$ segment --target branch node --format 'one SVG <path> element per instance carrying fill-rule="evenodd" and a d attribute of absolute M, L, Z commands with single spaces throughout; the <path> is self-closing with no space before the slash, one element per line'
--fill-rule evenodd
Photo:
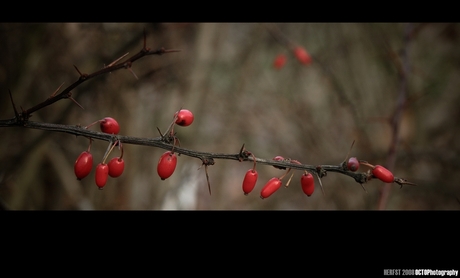
<path fill-rule="evenodd" d="M 239 162 L 246 161 L 248 160 L 249 156 L 253 155 L 252 153 L 248 151 L 244 148 L 245 144 L 243 144 L 238 154 L 238 158 Z M 254 160 L 255 162 L 255 157 Z"/>
<path fill-rule="evenodd" d="M 327 176 L 327 171 L 324 169 L 323 169 L 321 165 L 317 165 L 316 168 L 316 172 L 318 176 L 319 180 L 320 179 Z"/>

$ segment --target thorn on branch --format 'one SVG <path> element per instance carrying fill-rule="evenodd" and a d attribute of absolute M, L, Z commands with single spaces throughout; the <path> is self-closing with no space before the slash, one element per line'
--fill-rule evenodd
<path fill-rule="evenodd" d="M 11 91 L 9 90 L 10 99 L 14 110 L 15 116 L 17 121 L 19 121 L 20 117 L 19 119 L 19 113 L 18 113 L 12 97 Z"/>
<path fill-rule="evenodd" d="M 324 169 L 323 169 L 321 165 L 318 165 L 316 168 L 316 173 L 319 179 L 323 178 L 323 177 L 327 176 L 327 171 Z"/>
<path fill-rule="evenodd" d="M 162 138 L 163 140 L 164 136 L 158 127 L 157 128 L 157 129 L 159 133 L 161 138 Z"/>
<path fill-rule="evenodd" d="M 239 152 L 238 157 L 239 162 L 240 162 L 248 160 L 249 156 L 253 155 L 252 154 L 252 153 L 248 151 L 244 148 L 245 144 L 243 144 Z M 255 159 L 254 157 L 254 161 L 255 163 Z"/>
<path fill-rule="evenodd" d="M 416 186 L 417 184 L 410 182 L 405 179 L 401 178 L 396 178 L 395 177 L 394 182 L 400 185 L 400 190 L 403 186 L 404 185 L 409 185 Z"/>
<path fill-rule="evenodd" d="M 214 163 L 215 163 L 213 158 L 201 158 L 202 162 L 202 167 L 204 164 L 205 168 L 205 172 L 207 181 L 208 190 L 210 195 L 211 195 L 211 187 L 209 179 L 208 171 L 207 170 L 209 165 L 214 165 Z"/>
<path fill-rule="evenodd" d="M 146 45 L 146 31 L 144 27 L 143 34 L 144 36 L 143 47 L 142 51 L 145 52 L 149 52 L 150 50 L 150 48 L 147 48 Z"/>
<path fill-rule="evenodd" d="M 128 69 L 134 76 L 138 81 L 139 79 L 132 69 L 131 68 L 130 66 Z"/>
<path fill-rule="evenodd" d="M 154 51 L 152 51 L 148 50 L 148 54 L 147 52 L 146 55 L 162 55 L 166 53 L 179 52 L 182 50 L 178 49 L 166 49 L 163 47 Z"/>
<path fill-rule="evenodd" d="M 109 64 L 110 65 L 105 66 L 104 68 L 110 67 L 114 65 L 129 54 L 129 52 L 128 52 Z"/>
<path fill-rule="evenodd" d="M 133 62 L 129 61 L 125 63 L 124 66 L 124 67 L 130 71 L 134 76 L 136 79 L 139 79 L 135 73 L 133 71 L 131 67 L 132 67 L 132 63 Z"/>
<path fill-rule="evenodd" d="M 84 107 L 77 102 L 72 96 L 71 92 L 68 93 L 68 98 L 74 102 L 76 104 L 82 109 L 84 110 Z"/>
<path fill-rule="evenodd" d="M 66 82 L 63 82 L 50 96 L 49 98 L 48 96 L 48 99 L 53 98 L 55 95 L 60 89 L 64 84 Z"/>
<path fill-rule="evenodd" d="M 86 74 L 82 74 L 78 68 L 74 65 L 75 68 L 80 75 L 80 80 L 82 80 L 86 79 L 88 75 Z"/>

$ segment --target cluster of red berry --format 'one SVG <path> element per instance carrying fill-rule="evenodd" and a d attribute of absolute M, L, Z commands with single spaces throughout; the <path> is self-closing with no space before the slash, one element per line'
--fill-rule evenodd
<path fill-rule="evenodd" d="M 347 160 L 343 164 L 346 170 L 356 172 L 359 168 L 361 164 L 372 168 L 368 175 L 370 178 L 374 177 L 386 183 L 393 183 L 395 180 L 394 176 L 391 171 L 380 165 L 372 165 L 365 161 L 359 161 L 356 157 L 352 157 Z M 280 177 L 273 177 L 267 182 L 261 190 L 260 195 L 261 199 L 267 198 L 277 191 L 282 185 L 282 180 L 289 172 L 291 169 L 290 167 L 285 174 Z M 254 165 L 253 168 L 248 170 L 245 175 L 243 180 L 242 187 L 244 194 L 247 195 L 254 189 L 259 175 L 255 169 L 255 157 L 253 156 Z M 312 195 L 315 189 L 314 179 L 312 174 L 305 170 L 300 179 L 301 190 L 308 196 Z M 300 164 L 297 160 L 286 159 L 281 156 L 276 156 L 272 159 L 275 161 L 295 163 Z M 286 170 L 286 167 L 276 166 L 272 166 L 281 170 Z M 293 175 L 292 174 L 285 186 L 288 187 L 289 184 Z"/>
<path fill-rule="evenodd" d="M 287 174 L 292 169 L 288 169 L 284 175 L 280 177 L 274 177 L 269 180 L 264 186 L 261 190 L 260 195 L 261 199 L 267 198 L 270 196 L 280 188 L 282 184 L 282 180 Z M 242 188 L 245 195 L 248 195 L 254 188 L 257 182 L 258 174 L 255 168 L 255 159 L 253 155 L 254 167 L 248 170 L 243 180 Z M 302 175 L 300 181 L 302 191 L 308 196 L 312 195 L 314 191 L 314 180 L 312 174 L 306 171 Z M 277 156 L 272 159 L 275 161 L 288 161 L 293 163 L 301 164 L 296 160 L 287 160 L 281 156 Z M 273 166 L 278 169 L 285 170 L 286 168 L 278 166 Z M 288 186 L 293 175 L 291 177 L 288 181 L 285 186 Z"/>
<path fill-rule="evenodd" d="M 177 163 L 177 157 L 173 150 L 167 151 L 161 155 L 157 165 L 157 172 L 162 181 L 170 177 L 174 173 Z M 174 114 L 174 118 L 171 127 L 176 124 L 180 126 L 187 126 L 191 125 L 194 119 L 194 116 L 192 112 L 186 109 L 181 109 Z M 172 128 L 171 130 L 171 134 L 174 133 Z"/>
<path fill-rule="evenodd" d="M 95 182 L 99 189 L 103 189 L 107 181 L 108 177 L 119 177 L 123 173 L 124 169 L 123 150 L 121 142 L 117 141 L 110 145 L 101 163 L 96 166 Z M 90 142 L 88 149 L 80 154 L 74 164 L 74 173 L 79 181 L 89 175 L 93 167 L 93 157 L 90 151 L 92 139 Z M 97 123 L 99 123 L 102 132 L 110 134 L 118 134 L 120 129 L 118 122 L 114 119 L 110 117 L 106 117 L 85 127 L 87 128 Z M 119 146 L 121 153 L 121 156 L 112 158 L 109 163 L 105 163 L 108 156 L 115 146 Z"/>
<path fill-rule="evenodd" d="M 292 52 L 298 61 L 303 64 L 306 65 L 310 64 L 312 61 L 312 59 L 310 55 L 306 50 L 306 49 L 300 46 L 296 46 L 292 48 Z M 275 58 L 273 65 L 275 69 L 279 69 L 283 68 L 287 61 L 287 57 L 284 53 L 279 53 Z"/>

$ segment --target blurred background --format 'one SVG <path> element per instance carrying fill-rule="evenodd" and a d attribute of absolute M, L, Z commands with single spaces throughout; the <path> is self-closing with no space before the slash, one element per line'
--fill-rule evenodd
<path fill-rule="evenodd" d="M 151 147 L 124 144 L 125 171 L 120 178 L 110 178 L 103 190 L 98 190 L 94 180 L 94 171 L 82 181 L 77 181 L 72 168 L 78 155 L 88 147 L 88 139 L 67 134 L 15 127 L 0 128 L 0 201 L 4 209 L 19 210 L 373 210 L 456 210 L 460 208 L 460 127 L 456 121 L 460 116 L 460 25 L 456 23 L 141 23 L 65 23 L 36 24 L 0 23 L 0 120 L 15 117 L 7 91 L 12 92 L 16 106 L 27 109 L 46 99 L 64 82 L 63 89 L 79 78 L 73 64 L 83 73 L 95 72 L 129 51 L 129 57 L 142 49 L 144 28 L 147 34 L 147 46 L 151 48 L 181 49 L 176 53 L 145 57 L 132 64 L 138 80 L 128 70 L 121 70 L 89 80 L 72 91 L 74 98 L 83 106 L 83 110 L 69 100 L 62 100 L 33 114 L 32 121 L 85 126 L 106 116 L 116 118 L 121 126 L 120 134 L 139 137 L 158 137 L 157 127 L 163 130 L 167 128 L 175 111 L 182 107 L 194 112 L 195 120 L 191 126 L 175 128 L 182 147 L 203 152 L 237 153 L 243 144 L 258 158 L 270 159 L 278 155 L 312 165 L 338 165 L 344 160 L 354 140 L 350 156 L 389 167 L 396 176 L 415 182 L 417 186 L 386 185 L 376 179 L 364 184 L 366 191 L 350 177 L 331 172 L 323 180 L 324 196 L 317 182 L 315 193 L 309 198 L 300 189 L 300 171 L 296 171 L 288 188 L 282 188 L 267 199 L 261 200 L 258 194 L 266 181 L 285 172 L 266 165 L 258 165 L 259 178 L 255 190 L 247 196 L 243 195 L 241 184 L 246 171 L 252 167 L 252 162 L 220 160 L 208 168 L 213 195 L 208 194 L 205 172 L 199 159 L 179 155 L 176 171 L 171 178 L 161 181 L 156 172 L 157 160 L 165 150 Z M 304 47 L 314 60 L 308 65 L 299 63 L 291 51 L 294 44 Z M 91 150 L 96 165 L 100 161 L 109 143 L 94 140 Z M 274 58 L 280 54 L 287 55 L 286 65 L 278 69 L 274 67 Z M 406 94 L 403 110 L 397 108 L 399 97 Z M 399 110 L 402 114 L 396 122 L 391 121 Z M 111 157 L 120 155 L 116 150 Z"/>

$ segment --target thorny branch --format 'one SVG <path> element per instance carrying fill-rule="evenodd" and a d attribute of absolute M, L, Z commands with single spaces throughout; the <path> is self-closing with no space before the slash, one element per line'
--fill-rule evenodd
<path fill-rule="evenodd" d="M 118 62 L 128 55 L 127 53 L 120 57 L 102 69 L 89 74 L 82 73 L 74 64 L 74 66 L 80 76 L 79 79 L 64 89 L 61 93 L 57 94 L 63 84 L 44 101 L 28 109 L 22 109 L 21 114 L 17 110 L 11 92 L 9 93 L 15 115 L 14 119 L 0 120 L 0 127 L 18 127 L 35 129 L 66 133 L 78 136 L 83 136 L 87 138 L 112 142 L 120 141 L 124 144 L 128 144 L 157 147 L 167 150 L 173 149 L 179 154 L 200 159 L 205 167 L 209 193 L 211 192 L 207 167 L 213 165 L 215 159 L 219 159 L 236 160 L 240 162 L 245 161 L 274 166 L 279 169 L 288 169 L 305 170 L 315 174 L 320 182 L 323 177 L 327 176 L 327 172 L 334 172 L 346 175 L 351 177 L 365 189 L 363 184 L 374 178 L 370 171 L 360 173 L 349 171 L 346 167 L 345 162 L 335 165 L 309 165 L 300 163 L 296 160 L 286 159 L 282 161 L 277 161 L 270 159 L 257 158 L 242 146 L 238 153 L 231 154 L 219 153 L 210 153 L 191 150 L 175 145 L 175 140 L 171 140 L 170 136 L 165 136 L 160 133 L 161 137 L 149 138 L 145 138 L 110 134 L 89 130 L 79 125 L 70 125 L 35 122 L 29 120 L 33 113 L 54 103 L 62 99 L 69 98 L 82 108 L 72 97 L 72 90 L 84 82 L 97 76 L 115 71 L 121 69 L 128 69 L 137 78 L 131 68 L 133 63 L 139 59 L 149 55 L 160 55 L 168 53 L 181 51 L 172 49 L 168 50 L 162 48 L 153 51 L 146 46 L 146 37 L 144 31 L 144 42 L 142 50 L 121 63 Z M 395 177 L 393 181 L 401 186 L 406 185 L 416 185 L 402 178 Z"/>
<path fill-rule="evenodd" d="M 362 185 L 373 178 L 372 174 L 368 173 L 358 173 L 347 170 L 341 162 L 339 165 L 310 165 L 298 163 L 287 159 L 284 161 L 277 161 L 270 159 L 257 158 L 247 151 L 243 146 L 238 153 L 231 154 L 202 152 L 179 147 L 171 144 L 169 138 L 163 136 L 152 138 L 146 138 L 109 134 L 97 131 L 92 131 L 78 125 L 69 125 L 34 122 L 35 121 L 18 122 L 14 119 L 8 120 L 0 120 L 0 127 L 20 127 L 66 133 L 78 136 L 83 136 L 89 138 L 111 142 L 114 142 L 118 140 L 124 144 L 131 144 L 136 145 L 157 147 L 167 150 L 174 148 L 174 152 L 187 156 L 197 158 L 203 161 L 203 165 L 206 167 L 214 164 L 214 159 L 221 159 L 243 161 L 250 161 L 266 165 L 277 166 L 281 169 L 289 168 L 299 170 L 306 170 L 317 174 L 318 178 L 322 178 L 327 176 L 327 172 L 334 172 L 346 175 L 352 177 L 357 182 Z M 395 182 L 401 186 L 406 185 L 415 185 L 402 178 L 395 177 Z"/>
<path fill-rule="evenodd" d="M 117 63 L 126 56 L 126 54 L 116 60 L 103 68 L 90 74 L 83 73 L 74 65 L 75 68 L 80 75 L 79 79 L 70 85 L 57 95 L 56 94 L 60 87 L 48 98 L 44 101 L 28 109 L 23 110 L 21 113 L 17 113 L 15 107 L 16 121 L 27 121 L 33 113 L 58 101 L 62 99 L 69 98 L 82 108 L 72 97 L 72 93 L 71 91 L 81 84 L 97 76 L 123 69 L 128 69 L 137 78 L 131 68 L 134 62 L 148 55 L 162 55 L 166 53 L 179 52 L 180 50 L 160 48 L 156 50 L 152 50 L 146 46 L 146 35 L 144 31 L 144 43 L 143 47 L 140 51 L 123 62 Z M 11 100 L 15 108 L 13 100 L 10 92 Z"/>

